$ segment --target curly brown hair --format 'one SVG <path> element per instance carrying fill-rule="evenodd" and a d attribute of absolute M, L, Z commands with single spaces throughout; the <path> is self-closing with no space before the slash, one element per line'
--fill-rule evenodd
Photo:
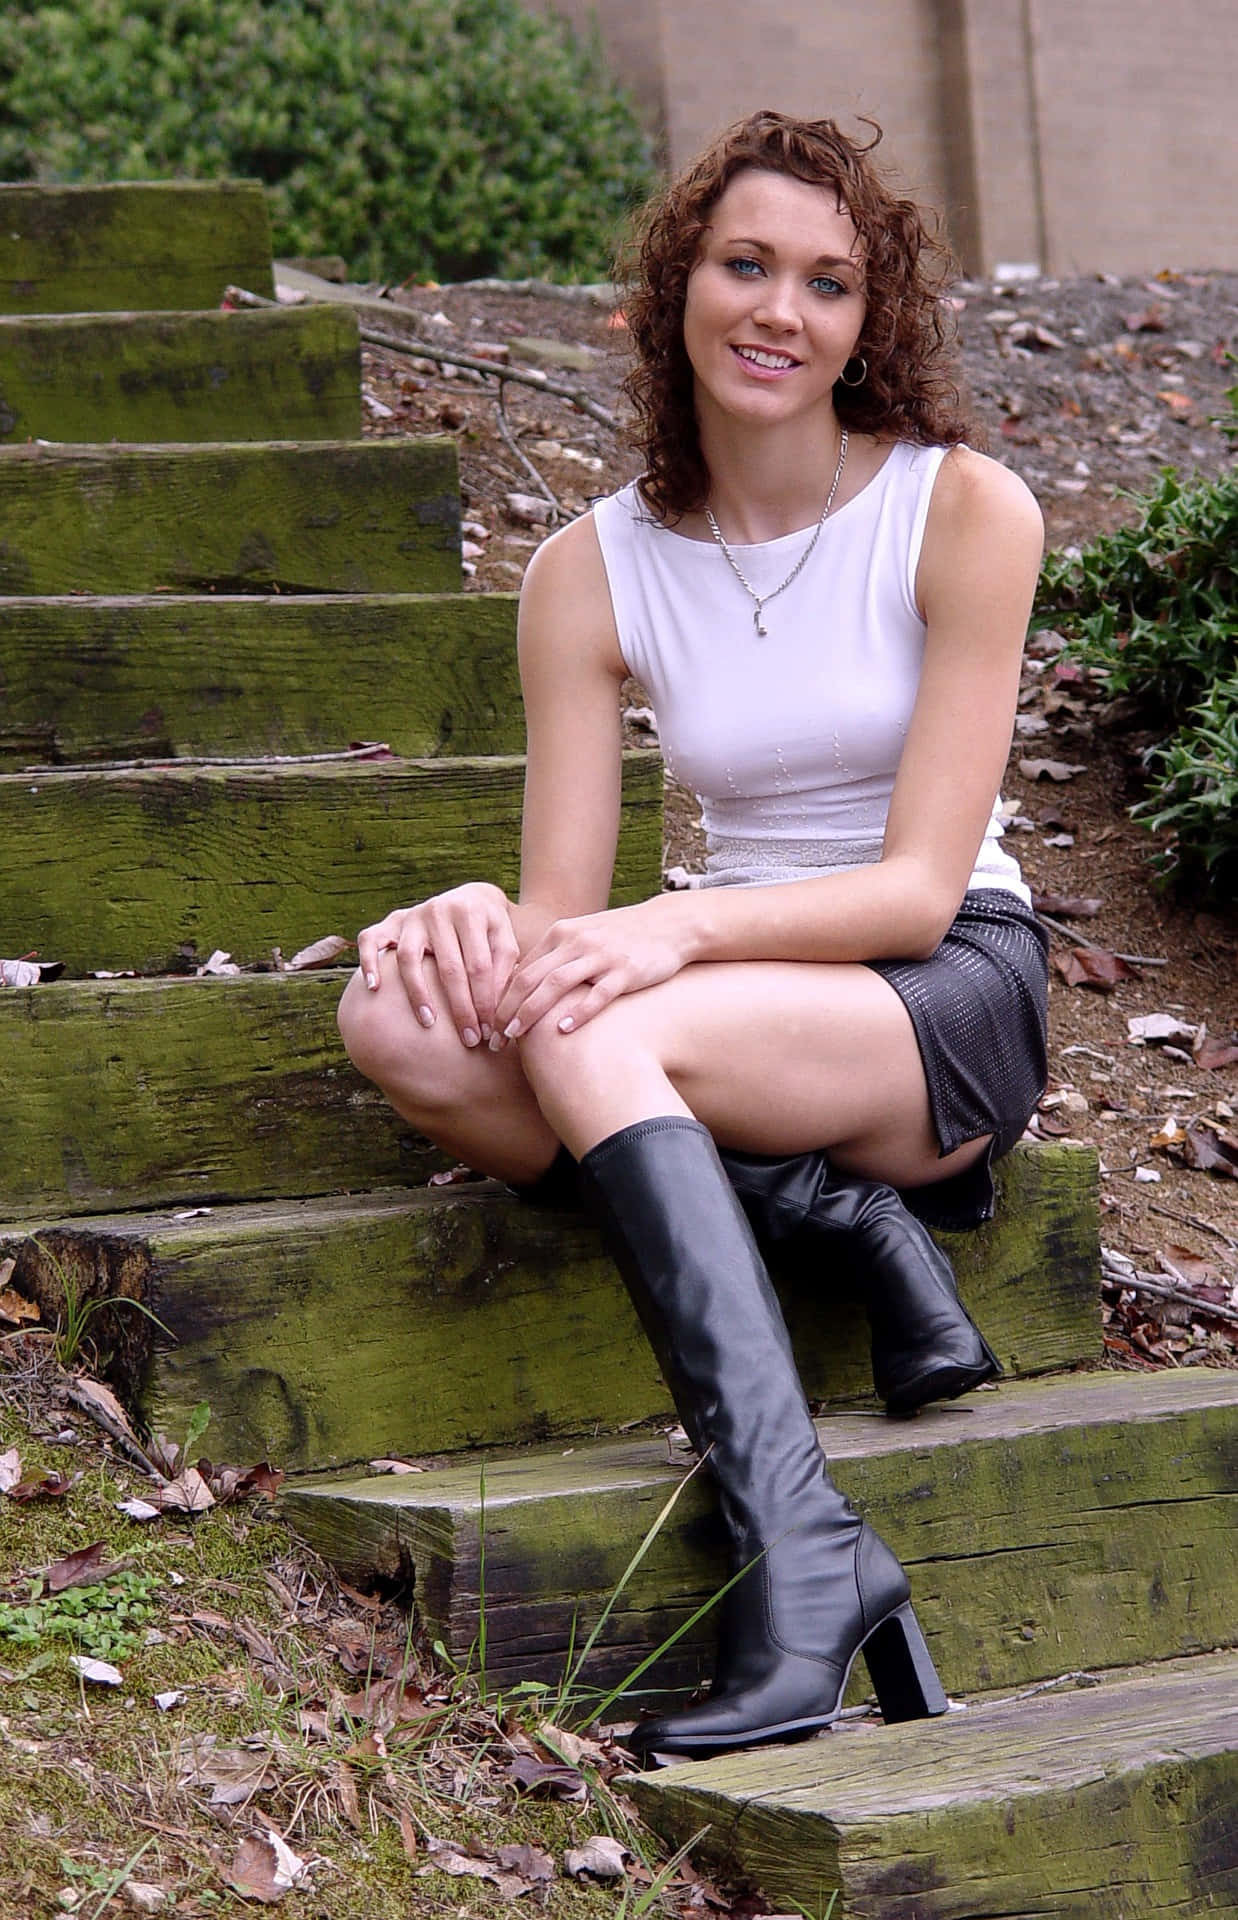
<path fill-rule="evenodd" d="M 773 171 L 834 191 L 856 226 L 862 252 L 867 312 L 856 351 L 867 361 L 867 374 L 857 387 L 838 382 L 833 393 L 837 417 L 847 428 L 927 445 L 951 445 L 974 435 L 974 424 L 959 395 L 953 337 L 942 295 L 955 266 L 951 255 L 913 201 L 896 195 L 868 156 L 883 136 L 875 122 L 873 139 L 865 146 L 846 137 L 832 120 L 805 121 L 765 109 L 733 125 L 642 211 L 619 276 L 625 287 L 623 309 L 637 360 L 623 386 L 637 413 L 636 442 L 647 464 L 641 490 L 657 514 L 673 520 L 704 505 L 710 481 L 700 446 L 694 403 L 694 378 L 682 336 L 687 287 L 714 206 L 735 176 L 746 169 Z"/>

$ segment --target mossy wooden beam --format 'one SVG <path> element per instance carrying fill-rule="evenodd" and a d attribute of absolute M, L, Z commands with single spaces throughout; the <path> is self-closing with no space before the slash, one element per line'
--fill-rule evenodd
<path fill-rule="evenodd" d="M 216 308 L 230 283 L 269 295 L 273 293 L 270 226 L 262 187 L 256 182 L 144 183 L 54 187 L 31 184 L 0 185 L 0 312 L 37 314 Z"/>
<path fill-rule="evenodd" d="M 611 1429 L 670 1410 L 666 1392 L 617 1276 L 585 1219 L 525 1208 L 496 1188 L 480 1187 L 217 1209 L 209 1218 L 184 1221 L 133 1214 L 66 1225 L 68 1240 L 92 1272 L 90 1247 L 117 1237 L 147 1245 L 158 1268 L 158 1312 L 177 1338 L 175 1348 L 153 1355 L 144 1400 L 151 1417 L 171 1428 L 201 1399 L 210 1400 L 216 1444 L 233 1458 L 267 1447 L 288 1468 L 323 1468 L 388 1452 L 439 1453 Z M 981 1229 L 969 1299 L 1007 1366 L 1036 1370 L 1088 1361 L 1100 1352 L 1096 1250 L 1087 1246 L 1095 1169 L 1087 1156 L 1058 1146 L 1018 1149 L 1004 1169 L 1029 1217 L 1021 1242 Z M 221 1101 L 218 1124 L 210 1121 L 211 1081 L 186 1106 L 195 1160 L 254 1175 L 252 1144 L 265 1139 L 281 1178 L 299 1165 L 298 1148 L 274 1136 L 299 1125 L 296 1075 L 278 1065 L 284 1029 L 275 1021 L 269 1050 L 239 1086 L 256 1107 L 232 1154 L 221 1135 L 234 1108 Z M 858 1305 L 825 1283 L 782 1282 L 808 1392 L 819 1399 L 872 1398 L 866 1337 Z M 153 1113 L 168 1112 L 176 1075 L 152 1068 L 152 1042 L 130 1042 L 121 1023 L 109 1020 L 111 1066 L 102 1091 L 117 1088 L 118 1166 L 172 1181 L 181 1176 L 174 1146 L 161 1154 L 140 1111 L 148 1083 Z M 87 1190 L 105 1164 L 107 1099 L 92 1114 L 86 1097 L 62 1087 L 48 1091 L 41 1113 L 58 1126 L 72 1096 L 82 1108 L 63 1179 Z M 1026 1258 L 1042 1218 L 1061 1245 L 1072 1192 L 1084 1219 L 1072 1255 L 1048 1286 L 1034 1272 L 1020 1281 L 1008 1260 Z M 322 1123 L 309 1114 L 305 1128 L 325 1146 L 330 1105 Z M 127 1055 L 134 1064 L 133 1092 L 123 1097 Z M 966 1427 L 980 1399 L 950 1416 Z M 25 1050 L 40 1073 L 38 1042 L 32 1037 Z M 187 1011 L 195 1045 L 207 1033 Z M 256 1033 L 253 1006 L 237 1028 Z M 40 1178 L 56 1178 L 44 1147 Z M 108 1042 L 101 1035 L 87 1057 L 98 1060 Z"/>
<path fill-rule="evenodd" d="M 1199 1915 L 1238 1911 L 1238 1723 L 1238 1658 L 1229 1653 L 1110 1677 L 1097 1686 L 984 1705 L 938 1720 L 851 1730 L 800 1746 L 690 1764 L 624 1781 L 645 1820 L 671 1844 L 708 1829 L 693 1858 L 755 1880 L 774 1902 L 823 1920 L 833 1896 L 833 1920 L 960 1920 L 960 1916 L 1074 1916 L 1076 1920 L 1132 1920 L 1132 1915 Z"/>
<path fill-rule="evenodd" d="M 237 312 L 97 314 L 0 318 L 0 441 L 149 442 L 336 440 L 360 436 L 360 348 L 356 317 L 338 306 Z"/>
<path fill-rule="evenodd" d="M 0 449 L 0 591 L 7 594 L 134 593 L 162 591 L 403 592 L 453 591 L 460 587 L 458 451 L 453 438 L 183 446 L 11 447 Z"/>
<path fill-rule="evenodd" d="M 517 880 L 524 759 L 508 758 L 321 763 L 288 768 L 214 768 L 0 775 L 0 923 L 14 952 L 35 949 L 79 974 L 101 967 L 174 971 L 186 950 L 205 959 L 216 947 L 230 951 L 238 962 L 267 958 L 275 945 L 288 954 L 329 932 L 350 936 L 394 906 L 469 879 L 489 879 L 514 891 Z M 657 892 L 660 873 L 662 777 L 658 756 L 635 750 L 625 755 L 624 797 L 614 889 L 617 904 Z"/>
<path fill-rule="evenodd" d="M 59 597 L 0 600 L 0 766 L 120 759 L 336 751 L 362 740 L 387 742 L 401 756 L 508 754 L 524 750 L 524 727 L 515 655 L 516 595 L 444 595 Z"/>
<path fill-rule="evenodd" d="M 416 1184 L 447 1162 L 427 1141 L 413 1132 L 347 1061 L 334 1016 L 347 971 L 319 974 L 64 983 L 0 993 L 0 1112 L 5 1116 L 5 1149 L 0 1170 L 0 1217 L 12 1221 L 56 1212 L 78 1214 Z"/>
<path fill-rule="evenodd" d="M 1027 1684 L 1068 1669 L 1126 1664 L 1199 1650 L 1238 1639 L 1233 1597 L 1238 1576 L 1238 1532 L 1232 1524 L 1238 1485 L 1238 1376 L 1200 1372 L 1140 1377 L 1096 1374 L 1010 1384 L 958 1407 L 938 1407 L 910 1424 L 837 1414 L 817 1424 L 835 1478 L 897 1552 L 909 1570 L 916 1609 L 945 1685 L 953 1693 Z M 476 1643 L 484 1597 L 488 1672 L 493 1685 L 561 1678 L 570 1644 L 582 1645 L 688 1465 L 669 1459 L 665 1440 L 628 1438 L 484 1460 L 462 1461 L 412 1477 L 373 1476 L 286 1489 L 286 1512 L 299 1531 L 349 1577 L 411 1575 L 422 1621 L 457 1659 Z M 692 1479 L 608 1618 L 581 1683 L 599 1687 L 618 1682 L 719 1590 L 727 1574 L 720 1528 L 706 1475 Z M 707 1673 L 713 1625 L 694 1626 L 644 1682 L 654 1688 L 692 1685 Z"/>

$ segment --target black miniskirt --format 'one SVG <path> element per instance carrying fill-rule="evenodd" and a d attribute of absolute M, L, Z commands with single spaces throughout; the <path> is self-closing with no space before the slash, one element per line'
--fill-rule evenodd
<path fill-rule="evenodd" d="M 991 1218 L 995 1200 L 990 1165 L 1018 1141 L 1043 1092 L 1047 1073 L 1047 934 L 1030 909 L 1005 888 L 969 890 L 942 943 L 928 960 L 867 963 L 896 989 L 912 1021 L 926 1077 L 932 1120 L 943 1156 L 981 1135 L 992 1135 L 990 1151 L 970 1169 L 941 1181 L 901 1192 L 906 1205 L 931 1226 L 966 1229 Z"/>

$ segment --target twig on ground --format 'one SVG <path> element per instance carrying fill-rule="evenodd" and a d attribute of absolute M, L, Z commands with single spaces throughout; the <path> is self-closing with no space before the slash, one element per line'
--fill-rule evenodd
<path fill-rule="evenodd" d="M 1214 1235 L 1220 1239 L 1233 1251 L 1238 1252 L 1238 1242 L 1221 1228 L 1201 1217 L 1192 1214 L 1182 1213 L 1158 1203 L 1151 1203 L 1149 1211 Z"/>
<path fill-rule="evenodd" d="M 566 521 L 571 518 L 539 470 L 518 445 L 506 416 L 504 401 L 504 385 L 501 377 L 496 397 L 496 421 L 500 434 L 510 451 L 554 510 L 558 520 Z"/>
<path fill-rule="evenodd" d="M 470 355 L 457 349 L 440 346 L 401 331 L 393 335 L 377 327 L 360 324 L 359 333 L 362 341 L 388 350 L 463 368 L 491 377 L 518 383 L 567 401 L 610 431 L 618 432 L 618 423 L 614 414 L 580 390 L 552 379 L 539 369 L 519 369 Z M 235 305 L 250 307 L 274 307 L 280 303 L 242 288 L 230 286 L 225 291 L 225 299 Z M 364 303 L 358 302 L 359 309 L 372 313 L 376 302 L 368 298 Z M 390 326 L 399 329 L 399 321 L 394 316 Z"/>
<path fill-rule="evenodd" d="M 572 304 L 589 305 L 605 310 L 614 306 L 618 298 L 618 288 L 611 282 L 563 284 L 537 279 L 506 280 L 493 278 L 481 278 L 461 282 L 441 284 L 441 291 L 460 291 L 487 292 L 555 298 Z"/>
<path fill-rule="evenodd" d="M 1120 1269 L 1102 1260 L 1103 1283 L 1185 1306 L 1202 1317 L 1212 1317 L 1238 1327 L 1238 1311 L 1224 1304 L 1205 1301 L 1184 1288 L 1175 1286 L 1167 1279 L 1133 1269 Z"/>
<path fill-rule="evenodd" d="M 1078 934 L 1072 929 L 1041 911 L 1036 915 L 1042 924 L 1078 948 L 1096 948 L 1096 940 Z M 1161 967 L 1169 965 L 1168 958 L 1125 953 L 1115 953 L 1115 957 L 1131 965 Z"/>
<path fill-rule="evenodd" d="M 99 1399 L 88 1392 L 86 1386 L 71 1377 L 65 1384 L 65 1393 L 69 1401 L 92 1420 L 104 1431 L 153 1479 L 162 1484 L 166 1484 L 166 1478 L 122 1421 L 116 1419 Z"/>

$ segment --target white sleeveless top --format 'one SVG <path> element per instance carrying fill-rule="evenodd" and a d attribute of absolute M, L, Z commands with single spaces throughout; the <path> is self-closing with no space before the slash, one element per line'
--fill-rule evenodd
<path fill-rule="evenodd" d="M 707 844 L 705 884 L 757 884 L 807 877 L 880 860 L 889 802 L 919 683 L 926 629 L 915 602 L 915 578 L 932 489 L 947 449 L 896 443 L 872 481 L 826 519 L 815 549 L 794 582 L 765 609 L 766 637 L 755 636 L 752 605 L 716 544 L 688 538 L 660 525 L 644 506 L 635 482 L 593 506 L 623 660 L 653 700 L 665 762 L 675 778 L 699 795 Z M 758 593 L 769 593 L 785 578 L 812 535 L 807 529 L 766 542 L 732 547 L 744 573 Z M 968 887 L 1003 887 L 1031 905 L 1016 862 L 1002 846 L 997 801 Z"/>

